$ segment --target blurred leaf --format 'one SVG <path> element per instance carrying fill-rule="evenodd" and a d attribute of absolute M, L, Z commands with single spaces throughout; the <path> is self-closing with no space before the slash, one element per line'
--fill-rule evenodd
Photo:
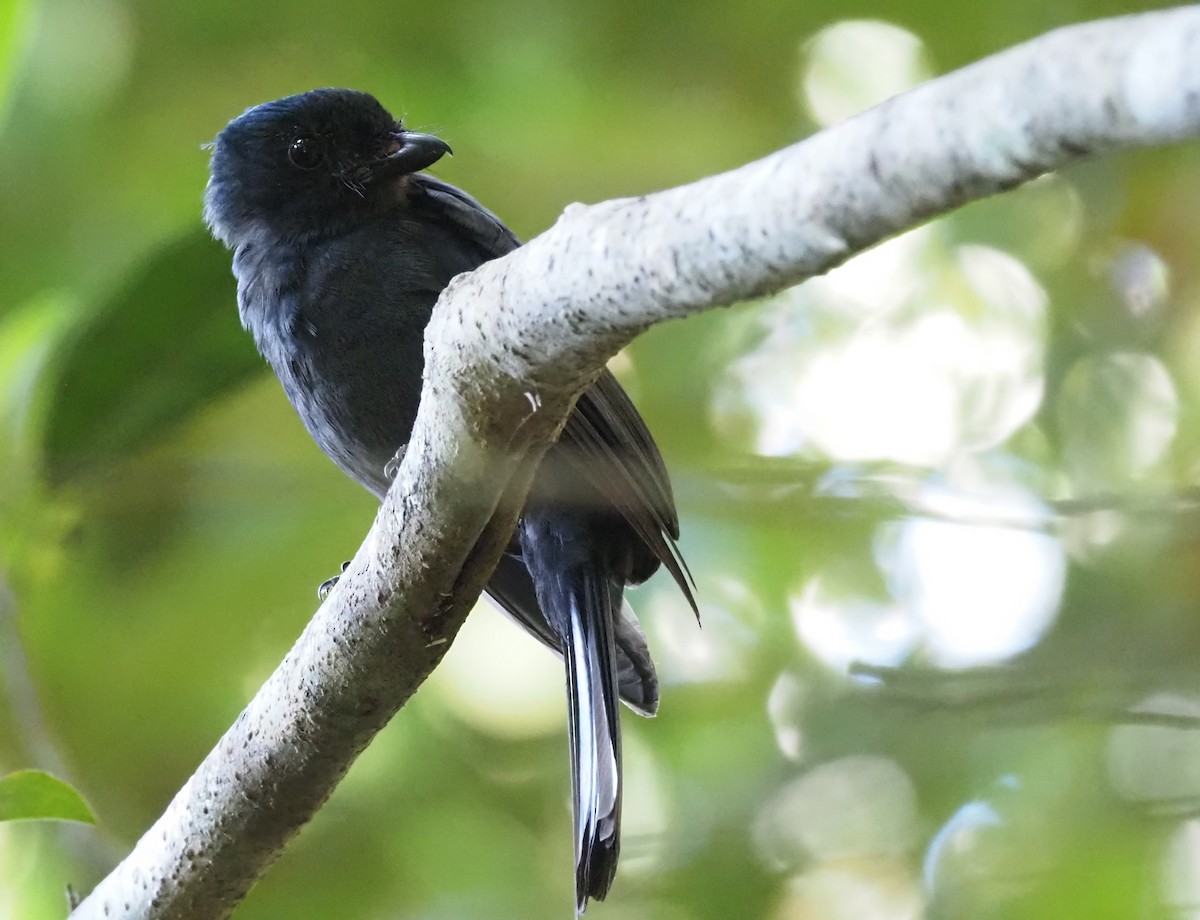
<path fill-rule="evenodd" d="M 67 298 L 56 291 L 17 306 L 0 316 L 0 462 L 8 473 L 0 490 L 0 496 L 27 495 L 30 477 L 38 477 L 37 464 L 41 463 L 34 449 L 39 428 L 30 409 L 39 391 L 47 360 L 75 314 Z"/>
<path fill-rule="evenodd" d="M 26 770 L 12 773 L 0 779 L 0 821 L 47 819 L 52 820 L 67 820 L 95 824 L 95 818 L 90 808 L 80 793 L 68 784 L 45 772 L 34 770 Z"/>
<path fill-rule="evenodd" d="M 227 255 L 214 241 L 197 231 L 157 252 L 132 280 L 68 338 L 58 356 L 58 372 L 47 413 L 44 441 L 46 476 L 55 483 L 128 456 L 180 423 L 252 374 L 262 365 L 236 319 L 234 288 Z"/>
<path fill-rule="evenodd" d="M 0 0 L 0 111 L 7 96 L 8 85 L 11 72 L 21 40 L 26 32 L 28 4 L 23 0 Z"/>

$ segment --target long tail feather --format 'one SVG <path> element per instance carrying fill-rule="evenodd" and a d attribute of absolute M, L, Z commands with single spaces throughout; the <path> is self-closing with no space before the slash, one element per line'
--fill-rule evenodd
<path fill-rule="evenodd" d="M 614 624 L 621 611 L 621 589 L 601 573 L 577 572 L 569 582 L 565 599 L 568 627 L 564 642 L 564 657 L 566 661 L 575 835 L 577 913 L 583 913 L 588 897 L 603 899 L 613 880 L 618 859 L 621 797 L 621 745 L 617 687 Z"/>

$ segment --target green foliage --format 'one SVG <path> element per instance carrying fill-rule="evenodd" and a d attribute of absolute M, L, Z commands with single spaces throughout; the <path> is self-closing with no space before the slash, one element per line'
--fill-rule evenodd
<path fill-rule="evenodd" d="M 9 82 L 14 63 L 20 48 L 20 43 L 26 32 L 26 18 L 29 14 L 29 4 L 22 0 L 3 0 L 0 4 L 0 117 L 3 113 L 3 103 L 8 97 Z"/>
<path fill-rule="evenodd" d="M 603 918 L 981 917 L 1157 917 L 1195 904 L 1200 710 L 1196 488 L 1200 459 L 1200 176 L 1194 144 L 1097 160 L 957 214 L 777 299 L 654 329 L 614 362 L 660 443 L 676 481 L 687 557 L 698 579 L 704 629 L 660 578 L 633 596 L 665 678 L 662 713 L 651 723 L 628 716 L 624 861 L 609 900 L 588 913 Z M 245 106 L 322 84 L 361 87 L 456 149 L 437 173 L 469 190 L 530 238 L 569 203 L 638 194 L 734 167 L 816 131 L 820 113 L 850 111 L 903 86 L 1078 19 L 1150 8 L 1137 2 L 853 5 L 813 2 L 549 4 L 541 0 L 386 6 L 371 1 L 157 4 L 142 0 L 0 2 L 0 468 L 0 769 L 67 762 L 105 823 L 97 830 L 25 823 L 0 826 L 0 918 L 59 917 L 65 881 L 82 891 L 137 840 L 288 648 L 315 605 L 315 588 L 359 545 L 375 503 L 319 456 L 238 326 L 228 256 L 200 227 L 208 141 Z M 431 682 L 364 754 L 323 811 L 252 893 L 238 917 L 561 918 L 572 903 L 561 665 L 486 608 L 478 610 Z"/>
<path fill-rule="evenodd" d="M 87 315 L 59 350 L 53 389 L 46 409 L 43 452 L 46 474 L 54 483 L 85 471 L 92 472 L 137 453 L 245 380 L 262 365 L 228 307 L 235 295 L 226 251 L 205 234 L 195 231 L 155 253 L 148 263 L 134 267 L 124 288 Z"/>
<path fill-rule="evenodd" d="M 53 820 L 72 821 L 94 824 L 96 819 L 81 794 L 71 786 L 49 774 L 38 770 L 27 770 L 16 772 L 0 778 L 0 821 L 37 820 Z"/>

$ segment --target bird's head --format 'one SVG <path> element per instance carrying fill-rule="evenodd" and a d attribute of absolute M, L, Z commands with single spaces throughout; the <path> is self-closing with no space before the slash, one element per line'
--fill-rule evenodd
<path fill-rule="evenodd" d="M 372 95 L 344 89 L 319 89 L 255 106 L 232 121 L 214 140 L 205 200 L 205 218 L 215 236 L 231 247 L 264 227 L 287 238 L 307 238 L 337 229 L 376 205 L 388 180 L 425 169 L 450 151 L 447 144 L 435 136 L 406 130 Z"/>

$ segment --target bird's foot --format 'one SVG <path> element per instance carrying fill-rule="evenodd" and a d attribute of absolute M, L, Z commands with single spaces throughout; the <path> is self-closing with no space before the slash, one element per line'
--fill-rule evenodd
<path fill-rule="evenodd" d="M 397 453 L 384 465 L 384 472 L 385 476 L 389 481 L 394 480 L 399 470 L 406 451 L 407 444 L 398 449 Z"/>
<path fill-rule="evenodd" d="M 323 603 L 329 594 L 340 579 L 340 574 L 332 577 L 321 583 L 318 588 L 318 598 Z M 341 573 L 344 573 L 350 565 L 350 561 L 345 561 L 341 567 Z"/>

